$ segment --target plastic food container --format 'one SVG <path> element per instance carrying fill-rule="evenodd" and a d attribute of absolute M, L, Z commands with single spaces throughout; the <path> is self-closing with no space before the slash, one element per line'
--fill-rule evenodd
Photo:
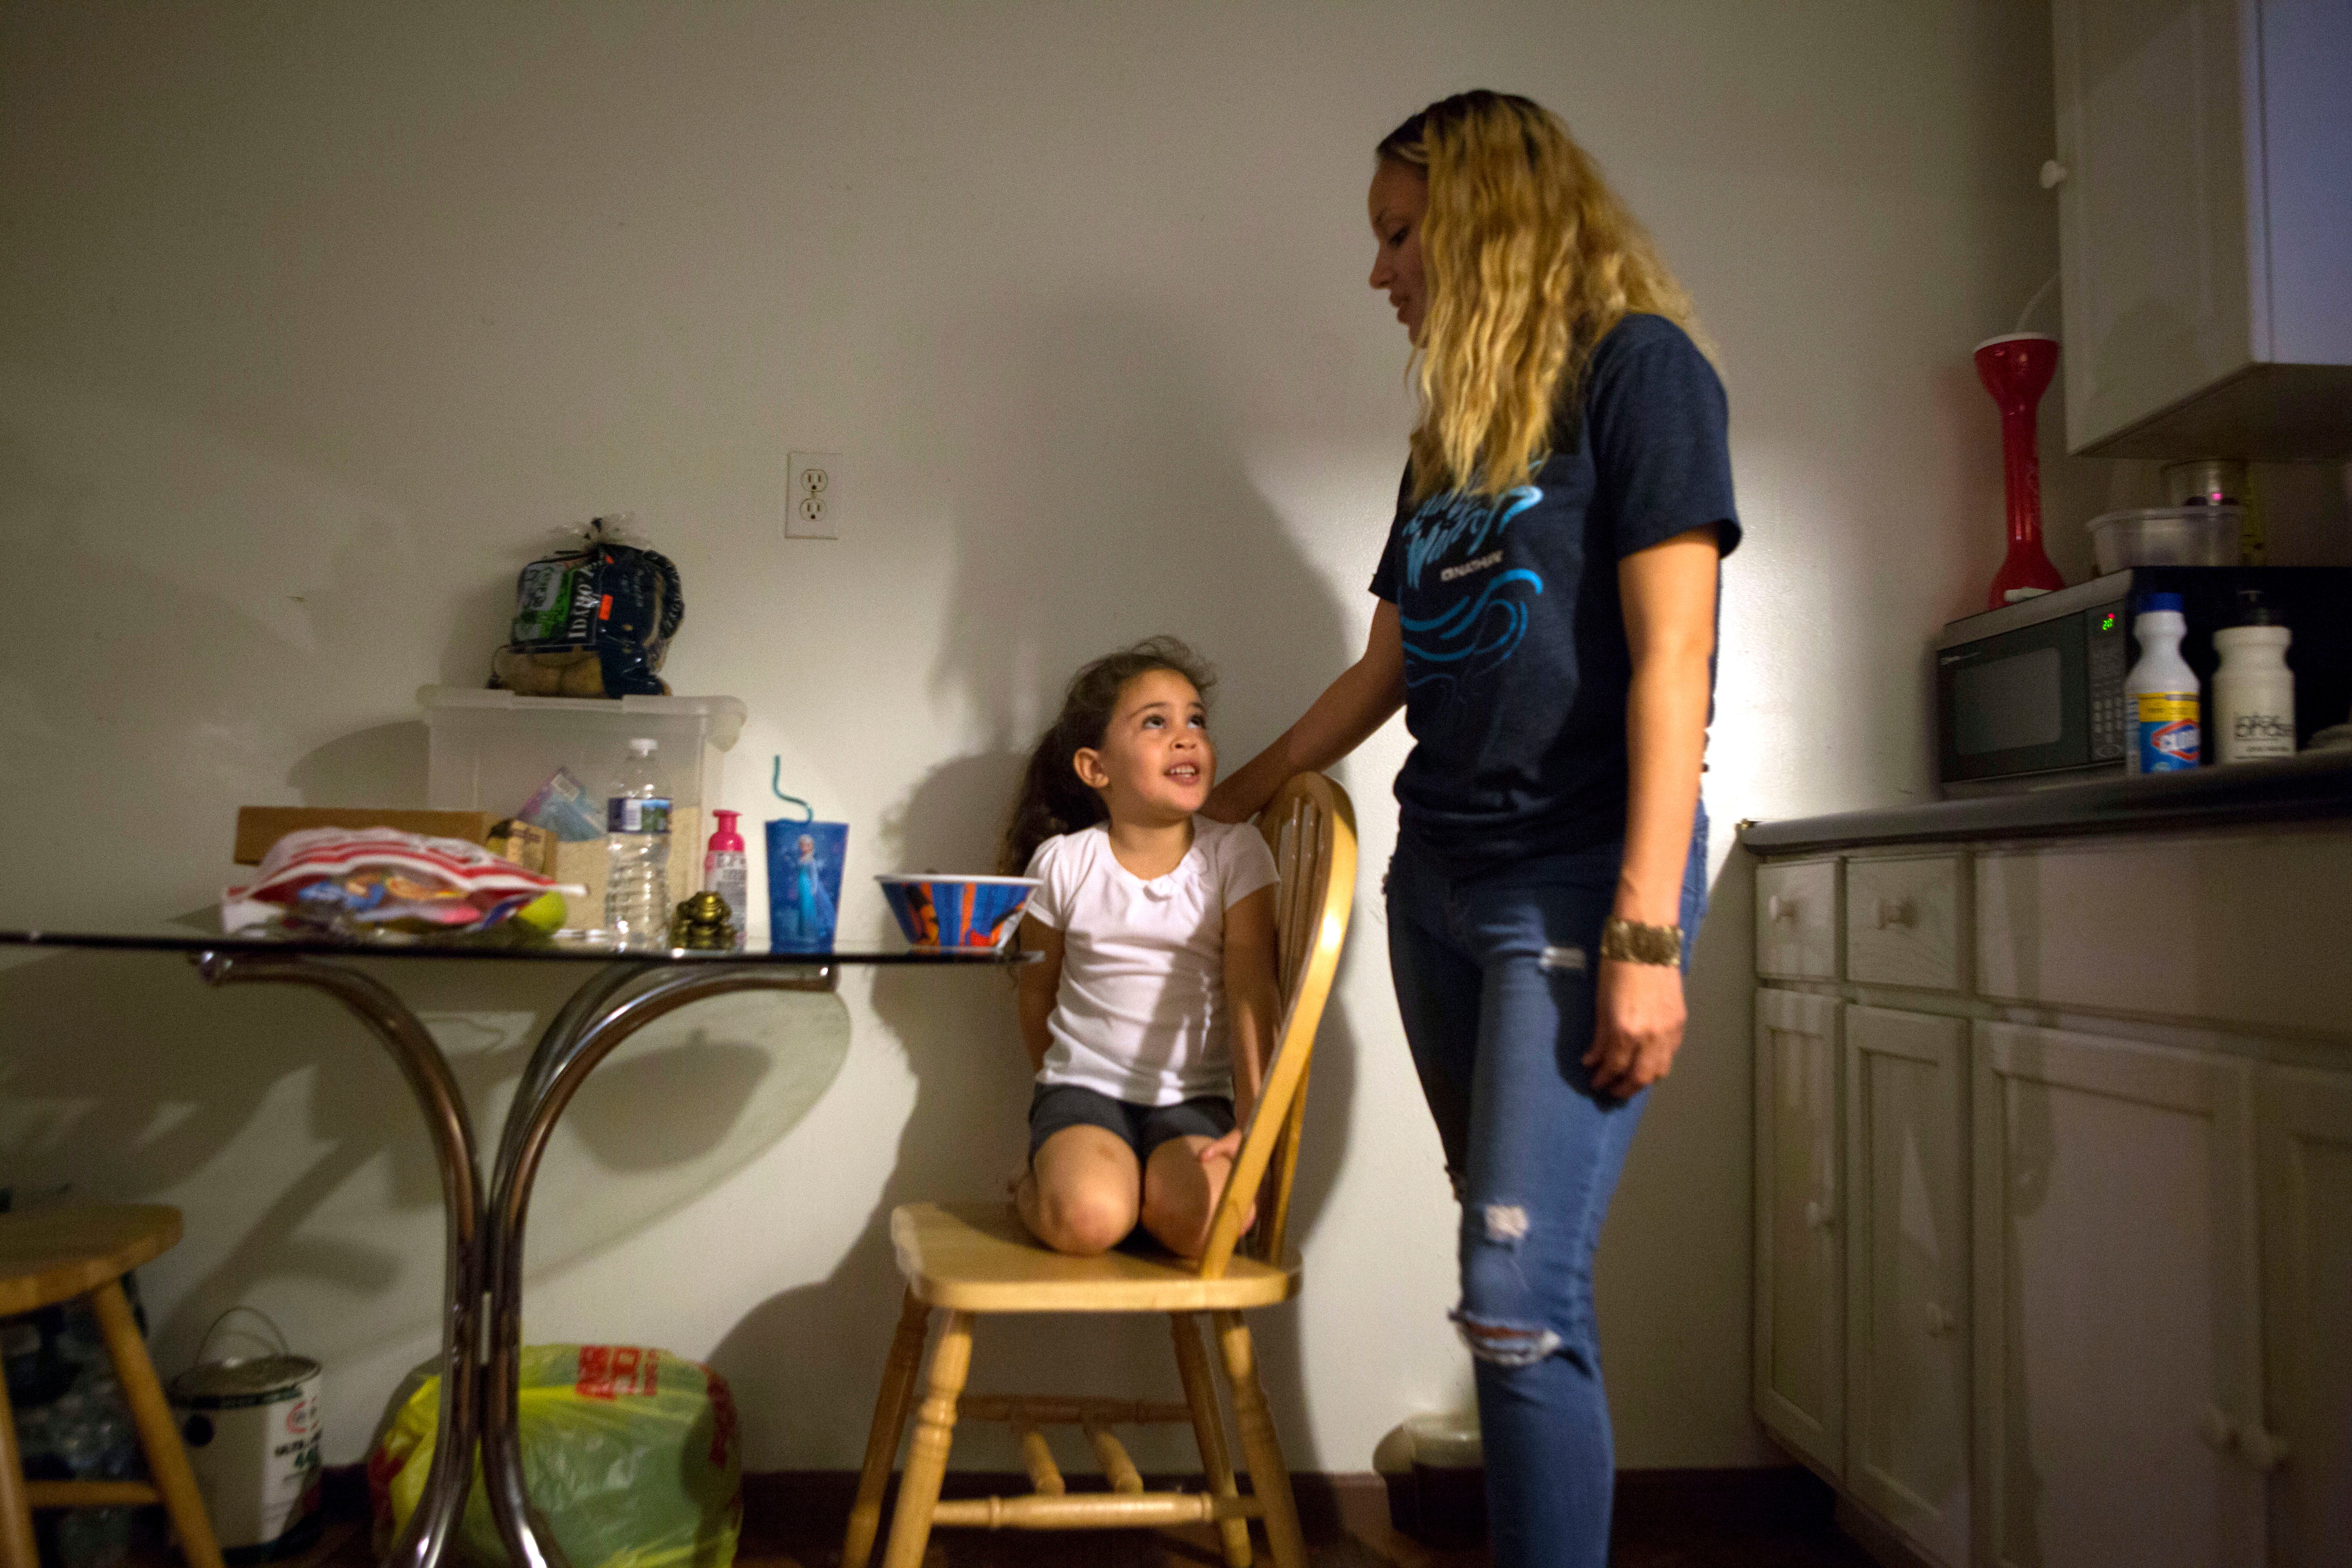
<path fill-rule="evenodd" d="M 748 714 L 742 702 L 730 697 L 627 696 L 617 700 L 536 698 L 503 690 L 428 686 L 417 692 L 427 727 L 427 804 L 437 809 L 483 811 L 499 818 L 516 814 L 558 767 L 568 767 L 593 796 L 601 796 L 614 780 L 635 737 L 656 741 L 656 776 L 674 802 L 667 887 L 673 902 L 701 889 L 705 813 L 719 804 L 723 753 L 733 746 Z M 607 851 L 602 836 L 556 845 L 555 879 L 589 888 L 587 897 L 570 900 L 577 924 L 593 924 L 604 906 Z"/>
<path fill-rule="evenodd" d="M 2199 505 L 2112 511 L 2093 519 L 2087 526 L 2093 536 L 2098 569 L 2102 575 L 2137 566 L 2233 566 L 2240 561 L 2240 507 L 2229 505 Z"/>

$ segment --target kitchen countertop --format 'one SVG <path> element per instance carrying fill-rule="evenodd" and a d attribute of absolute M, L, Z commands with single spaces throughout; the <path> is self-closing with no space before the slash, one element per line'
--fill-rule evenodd
<path fill-rule="evenodd" d="M 2282 760 L 2068 784 L 2043 790 L 1740 825 L 1738 840 L 1755 855 L 1776 856 L 1839 847 L 2231 826 L 2250 824 L 2352 816 L 2352 750 L 2332 750 Z"/>

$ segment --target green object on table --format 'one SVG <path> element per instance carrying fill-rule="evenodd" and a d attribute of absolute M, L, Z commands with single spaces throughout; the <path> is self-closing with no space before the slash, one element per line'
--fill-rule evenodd
<path fill-rule="evenodd" d="M 723 1379 L 697 1363 L 651 1347 L 553 1344 L 521 1348 L 518 1426 L 527 1489 L 572 1568 L 727 1568 L 734 1557 L 740 1524 L 740 1460 L 733 1404 Z M 381 1554 L 417 1505 L 431 1464 L 441 1383 L 421 1369 L 401 1386 L 368 1461 L 371 1489 L 377 1500 L 377 1552 Z M 478 1456 L 457 1542 L 465 1563 L 485 1568 L 509 1563 L 489 1511 Z"/>

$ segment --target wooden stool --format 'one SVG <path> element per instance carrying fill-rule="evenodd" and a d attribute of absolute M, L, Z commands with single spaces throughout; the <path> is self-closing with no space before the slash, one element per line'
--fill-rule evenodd
<path fill-rule="evenodd" d="M 190 1568 L 222 1568 L 223 1561 L 171 1412 L 121 1282 L 121 1275 L 173 1247 L 183 1232 L 180 1211 L 164 1205 L 104 1205 L 0 1215 L 0 1316 L 17 1314 L 78 1298 L 87 1298 L 96 1315 L 146 1457 L 152 1482 L 103 1480 L 29 1481 L 24 1477 L 12 1412 L 0 1397 L 0 1568 L 37 1568 L 30 1509 L 163 1504 Z"/>

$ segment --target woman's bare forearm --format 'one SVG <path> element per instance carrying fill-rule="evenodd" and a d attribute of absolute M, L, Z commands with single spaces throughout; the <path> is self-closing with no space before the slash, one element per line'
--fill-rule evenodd
<path fill-rule="evenodd" d="M 1707 703 L 1707 661 L 1703 654 L 1696 658 L 1657 658 L 1633 677 L 1628 704 L 1629 792 L 1625 848 L 1613 914 L 1641 924 L 1677 926 L 1685 869 L 1698 799 Z"/>
<path fill-rule="evenodd" d="M 1629 558 L 1621 566 L 1621 584 L 1633 668 L 1627 707 L 1628 796 L 1625 849 L 1613 914 L 1643 925 L 1678 925 L 1682 883 L 1700 790 L 1714 642 L 1716 545 L 1713 529 L 1687 533 Z"/>
<path fill-rule="evenodd" d="M 1346 756 L 1398 710 L 1405 698 L 1402 644 L 1394 605 L 1383 602 L 1377 610 L 1364 655 L 1341 674 L 1282 736 L 1216 787 L 1204 812 L 1213 819 L 1237 823 L 1256 814 L 1286 780 L 1299 773 L 1324 770 Z"/>

